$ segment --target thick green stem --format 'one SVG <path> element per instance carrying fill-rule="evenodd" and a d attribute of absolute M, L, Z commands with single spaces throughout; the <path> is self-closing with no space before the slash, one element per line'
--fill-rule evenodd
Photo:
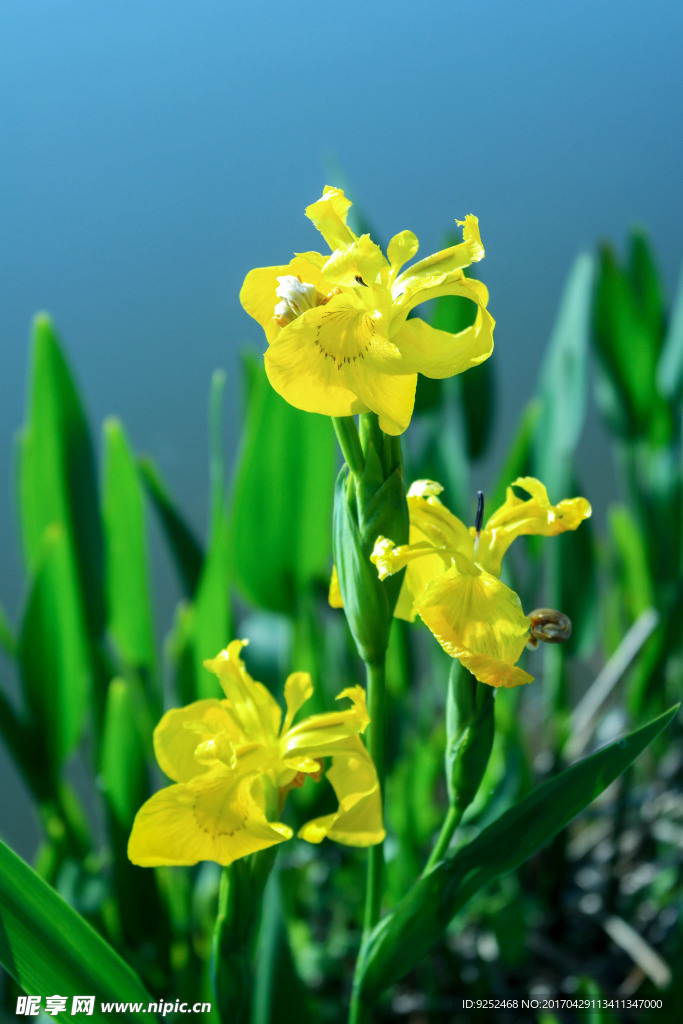
<path fill-rule="evenodd" d="M 363 468 L 364 459 L 357 427 L 353 416 L 347 417 L 331 417 L 337 438 L 345 461 L 354 477 L 359 477 Z"/>
<path fill-rule="evenodd" d="M 277 845 L 235 861 L 228 867 L 223 868 L 220 885 L 217 914 L 212 941 L 211 966 L 211 981 L 215 1005 L 221 1024 L 245 1024 L 250 1018 L 254 984 L 254 956 L 261 916 L 263 893 L 277 854 Z"/>

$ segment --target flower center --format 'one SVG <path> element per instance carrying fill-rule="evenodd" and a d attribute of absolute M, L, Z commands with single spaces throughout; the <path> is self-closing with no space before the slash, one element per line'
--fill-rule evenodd
<path fill-rule="evenodd" d="M 277 278 L 279 286 L 276 290 L 276 296 L 281 300 L 274 308 L 274 318 L 279 327 L 284 327 L 306 311 L 324 303 L 328 300 L 318 292 L 314 285 L 302 281 L 300 277 L 288 275 Z"/>

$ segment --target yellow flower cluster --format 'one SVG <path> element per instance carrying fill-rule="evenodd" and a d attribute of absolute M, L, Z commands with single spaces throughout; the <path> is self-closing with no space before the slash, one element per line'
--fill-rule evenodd
<path fill-rule="evenodd" d="M 432 481 L 417 481 L 409 489 L 410 543 L 395 547 L 391 539 L 379 537 L 371 557 L 382 579 L 407 568 L 394 615 L 412 621 L 419 615 L 447 653 L 456 658 L 481 681 L 494 686 L 509 687 L 532 681 L 532 677 L 516 664 L 531 635 L 531 620 L 524 614 L 518 595 L 499 580 L 502 558 L 515 538 L 525 534 L 549 536 L 576 529 L 592 512 L 585 498 L 577 497 L 552 506 L 543 483 L 531 477 L 521 477 L 508 487 L 505 501 L 480 532 L 467 527 L 440 502 L 441 485 Z M 518 497 L 513 488 L 524 490 L 529 498 Z"/>
<path fill-rule="evenodd" d="M 418 372 L 433 378 L 451 377 L 485 360 L 492 353 L 494 320 L 487 311 L 488 291 L 480 281 L 465 277 L 462 269 L 484 257 L 477 218 L 469 214 L 462 223 L 464 242 L 425 258 L 400 273 L 402 265 L 415 256 L 419 243 L 412 231 L 403 231 L 390 239 L 386 257 L 366 233 L 358 238 L 345 223 L 350 205 L 341 189 L 326 187 L 320 200 L 305 211 L 332 250 L 328 256 L 313 251 L 297 255 L 289 264 L 252 270 L 246 277 L 240 296 L 244 309 L 263 327 L 269 345 L 264 365 L 273 388 L 291 404 L 301 410 L 339 417 L 372 411 L 378 414 L 381 429 L 392 436 L 403 432 L 411 420 Z M 434 328 L 418 317 L 408 317 L 409 312 L 424 301 L 444 295 L 462 296 L 477 305 L 474 325 L 454 335 Z"/>
<path fill-rule="evenodd" d="M 160 767 L 175 782 L 149 799 L 136 815 L 128 848 L 129 860 L 141 866 L 190 865 L 206 859 L 223 865 L 293 837 L 292 828 L 278 819 L 287 792 L 310 777 L 318 781 L 328 758 L 331 762 L 326 774 L 339 802 L 336 811 L 308 822 L 299 830 L 299 837 L 316 844 L 326 836 L 346 845 L 369 846 L 384 840 L 381 800 L 375 767 L 359 737 L 369 723 L 364 690 L 359 686 L 346 689 L 338 696 L 352 701 L 349 709 L 311 716 L 294 725 L 295 716 L 314 691 L 309 673 L 297 672 L 289 676 L 285 685 L 286 715 L 267 689 L 248 674 L 240 655 L 246 641 L 234 641 L 206 666 L 217 675 L 225 699 L 204 699 L 165 714 L 154 733 L 154 748 Z"/>

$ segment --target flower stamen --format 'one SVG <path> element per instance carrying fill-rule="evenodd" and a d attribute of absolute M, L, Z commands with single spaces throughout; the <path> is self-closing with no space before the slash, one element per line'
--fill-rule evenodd
<path fill-rule="evenodd" d="M 330 296 L 324 297 L 317 290 L 313 284 L 303 282 L 299 276 L 285 275 L 277 278 L 278 284 L 275 295 L 282 300 L 275 306 L 273 318 L 279 327 L 284 327 L 308 310 L 329 301 Z"/>

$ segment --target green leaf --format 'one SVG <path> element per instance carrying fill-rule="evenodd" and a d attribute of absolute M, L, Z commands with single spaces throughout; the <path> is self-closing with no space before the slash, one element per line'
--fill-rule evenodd
<path fill-rule="evenodd" d="M 648 565 L 647 549 L 642 534 L 627 507 L 623 505 L 616 505 L 609 508 L 608 517 L 611 537 L 618 556 L 618 564 L 615 575 L 619 582 L 619 586 L 630 621 L 634 622 L 646 608 L 657 606 Z"/>
<path fill-rule="evenodd" d="M 103 514 L 105 530 L 106 572 L 106 586 L 108 609 L 108 627 L 123 656 L 131 666 L 152 670 L 155 662 L 154 631 L 152 617 L 142 490 L 135 462 L 122 426 L 116 419 L 109 419 L 104 426 L 105 461 L 104 465 Z"/>
<path fill-rule="evenodd" d="M 592 520 L 588 518 L 577 529 L 563 534 L 546 542 L 543 548 L 549 568 L 548 592 L 551 605 L 568 615 L 572 623 L 572 638 L 567 644 L 550 647 L 547 653 L 562 662 L 564 654 L 571 651 L 580 656 L 588 656 L 595 646 L 599 629 L 598 596 L 595 543 Z M 563 474 L 565 481 L 564 490 L 556 496 L 557 500 L 580 495 L 584 491 L 569 462 L 567 472 Z"/>
<path fill-rule="evenodd" d="M 35 769 L 35 764 L 31 749 L 31 736 L 30 732 L 7 698 L 1 687 L 0 690 L 0 734 L 7 750 L 11 755 L 16 765 L 22 773 L 31 788 L 36 774 Z"/>
<path fill-rule="evenodd" d="M 96 996 L 95 1010 L 89 1020 L 105 1022 L 112 1016 L 101 1012 L 100 1001 L 141 1003 L 146 1011 L 150 997 L 135 974 L 105 941 L 13 852 L 0 842 L 0 960 L 7 971 L 27 994 L 45 997 L 59 993 L 70 998 L 66 1009 L 51 1019 L 72 1023 L 71 996 L 92 995 Z M 155 1021 L 150 1013 L 129 1011 L 127 1020 Z"/>
<path fill-rule="evenodd" d="M 216 523 L 215 532 L 205 562 L 190 619 L 191 643 L 193 652 L 196 684 L 196 699 L 217 696 L 216 678 L 203 667 L 204 659 L 215 657 L 232 639 L 232 622 L 228 581 L 229 559 L 229 535 L 225 512 L 223 520 Z"/>
<path fill-rule="evenodd" d="M 178 510 L 168 492 L 158 469 L 150 457 L 142 457 L 137 464 L 148 494 L 157 513 L 173 558 L 175 562 L 186 597 L 191 598 L 194 594 L 201 575 L 204 553 L 200 544 Z"/>
<path fill-rule="evenodd" d="M 619 267 L 611 248 L 603 247 L 600 257 L 595 298 L 594 323 L 595 344 L 602 368 L 597 391 L 598 402 L 611 429 L 629 440 L 647 437 L 656 445 L 664 444 L 671 436 L 670 411 L 658 391 L 656 382 L 658 361 L 663 339 L 663 330 L 653 312 L 656 300 L 652 298 L 652 287 L 645 286 L 644 292 L 636 288 L 630 276 Z M 635 262 L 644 262 L 642 254 Z"/>
<path fill-rule="evenodd" d="M 0 645 L 11 658 L 16 654 L 16 640 L 12 628 L 3 608 L 0 605 Z"/>
<path fill-rule="evenodd" d="M 567 496 L 566 491 L 574 453 L 583 429 L 587 400 L 587 360 L 594 267 L 592 258 L 587 254 L 581 254 L 575 261 L 564 290 L 558 315 L 541 371 L 537 393 L 541 403 L 535 431 L 533 453 L 534 474 L 543 481 L 555 502 Z"/>
<path fill-rule="evenodd" d="M 628 271 L 630 282 L 643 322 L 647 327 L 650 337 L 661 343 L 664 333 L 666 321 L 666 303 L 664 289 L 655 262 L 653 253 L 645 231 L 636 227 L 631 234 L 628 258 Z"/>
<path fill-rule="evenodd" d="M 135 815 L 147 796 L 146 744 L 144 737 L 151 734 L 151 727 L 141 695 L 136 687 L 127 680 L 116 678 L 110 684 L 107 695 L 100 765 L 101 786 L 108 804 L 122 829 L 129 830 Z"/>
<path fill-rule="evenodd" d="M 678 402 L 683 392 L 683 272 L 682 270 L 671 315 L 671 319 L 657 368 L 657 384 L 662 394 L 672 403 Z"/>
<path fill-rule="evenodd" d="M 18 651 L 20 671 L 29 715 L 40 742 L 39 756 L 44 756 L 52 775 L 55 779 L 63 762 L 78 741 L 88 708 L 91 689 L 90 665 L 87 640 L 84 634 L 79 599 L 75 588 L 70 546 L 63 526 L 54 524 L 47 529 L 34 562 L 35 569 L 21 626 Z"/>
<path fill-rule="evenodd" d="M 334 486 L 336 454 L 329 418 L 299 411 L 286 403 L 269 385 L 262 367 L 253 375 L 254 385 L 249 397 L 244 442 L 235 480 L 231 529 L 231 557 L 237 583 L 247 598 L 259 607 L 288 614 L 294 609 L 296 592 L 314 579 L 328 579 L 331 566 L 332 495 Z"/>
<path fill-rule="evenodd" d="M 49 318 L 43 314 L 34 320 L 28 419 L 20 440 L 19 485 L 20 522 L 26 565 L 33 571 L 41 555 L 41 547 L 45 531 L 53 524 L 59 524 L 64 532 L 66 548 L 66 566 L 73 579 L 68 586 L 78 597 L 85 626 L 92 638 L 101 636 L 105 620 L 103 589 L 103 548 L 93 448 L 84 411 L 72 376 Z"/>
<path fill-rule="evenodd" d="M 434 866 L 374 929 L 363 948 L 356 975 L 361 998 L 371 1001 L 377 999 L 388 986 L 412 969 L 440 938 L 451 919 L 479 889 L 503 873 L 515 869 L 545 845 L 624 771 L 672 719 L 678 710 L 677 706 L 651 722 L 574 765 L 543 784 L 477 836 L 474 840 Z"/>

